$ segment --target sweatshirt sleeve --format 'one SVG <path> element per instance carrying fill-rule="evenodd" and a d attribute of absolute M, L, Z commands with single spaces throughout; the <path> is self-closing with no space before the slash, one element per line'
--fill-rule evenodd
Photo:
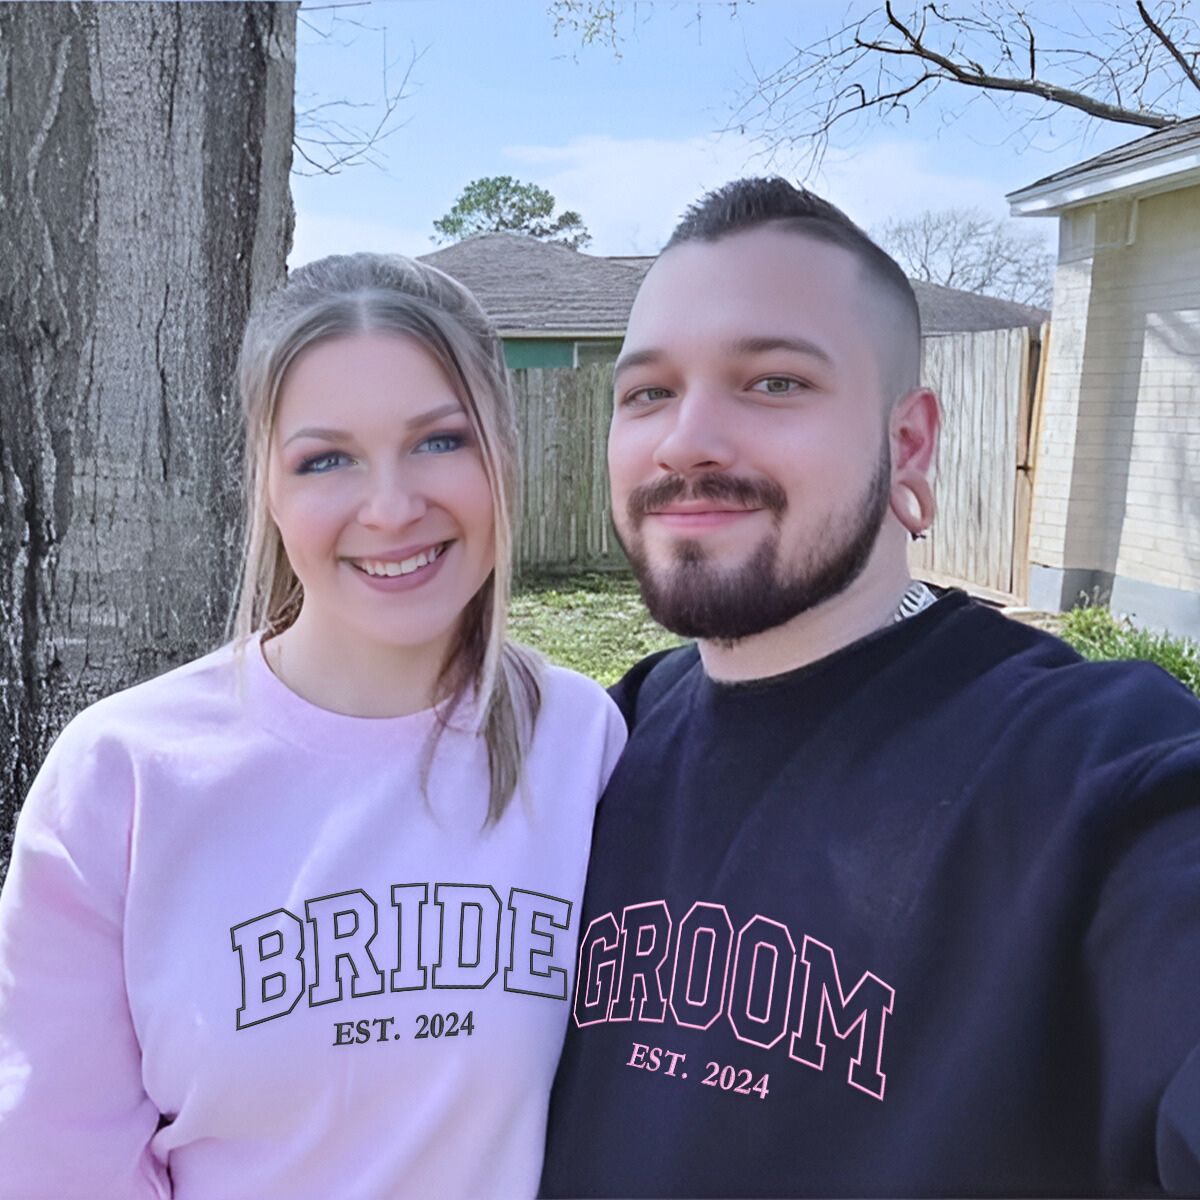
<path fill-rule="evenodd" d="M 1131 1188 L 1155 1179 L 1171 1194 L 1200 1195 L 1200 1104 L 1189 1102 L 1200 1097 L 1195 1047 L 1200 1044 L 1200 738 L 1194 735 L 1177 740 L 1136 774 L 1109 829 L 1112 858 L 1085 944 L 1092 1000 L 1081 1007 L 1080 1020 L 1095 1023 L 1101 1052 L 1097 1065 L 1102 1139 L 1098 1151 L 1105 1166 L 1107 1189 L 1115 1194 L 1132 1194 Z M 1119 1178 L 1117 1163 L 1133 1164 L 1137 1179 Z"/>
<path fill-rule="evenodd" d="M 85 732 L 85 718 L 78 718 L 62 733 L 34 782 L 18 821 L 10 870 L 0 897 L 0 1176 L 0 1200 L 161 1200 L 171 1193 L 166 1169 L 152 1157 L 149 1144 L 158 1124 L 158 1112 L 143 1088 L 140 1051 L 131 1018 L 124 979 L 123 928 L 133 794 L 133 772 L 121 746 Z"/>

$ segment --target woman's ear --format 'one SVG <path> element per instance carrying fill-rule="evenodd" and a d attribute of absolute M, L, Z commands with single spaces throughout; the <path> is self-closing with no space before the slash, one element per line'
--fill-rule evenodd
<path fill-rule="evenodd" d="M 929 388 L 919 388 L 907 393 L 895 403 L 889 423 L 892 458 L 890 505 L 893 513 L 914 539 L 922 538 L 935 517 L 935 500 L 929 476 L 933 468 L 940 425 L 940 412 L 937 396 Z"/>

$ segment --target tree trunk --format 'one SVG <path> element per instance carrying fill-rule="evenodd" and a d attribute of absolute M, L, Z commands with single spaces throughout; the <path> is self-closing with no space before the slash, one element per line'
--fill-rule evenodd
<path fill-rule="evenodd" d="M 293 221 L 288 179 L 291 156 L 296 5 L 271 3 L 77 4 L 0 3 L 0 433 L 0 871 L 5 867 L 15 813 L 54 735 L 84 705 L 215 647 L 221 639 L 237 566 L 240 459 L 234 365 L 249 305 L 282 280 Z"/>

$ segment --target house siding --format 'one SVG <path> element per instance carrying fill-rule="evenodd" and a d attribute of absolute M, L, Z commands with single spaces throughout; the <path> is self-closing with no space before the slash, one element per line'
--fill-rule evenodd
<path fill-rule="evenodd" d="M 575 365 L 574 350 L 575 344 L 574 339 L 561 340 L 549 339 L 514 339 L 505 338 L 504 345 L 506 364 L 510 370 L 534 368 L 552 368 L 571 367 Z"/>
<path fill-rule="evenodd" d="M 1157 588 L 1200 595 L 1200 185 L 1137 200 L 1111 200 L 1067 211 L 1060 221 L 1060 243 L 1030 546 L 1031 563 L 1061 578 L 1064 607 L 1078 598 L 1069 589 L 1093 586 L 1146 598 Z"/>

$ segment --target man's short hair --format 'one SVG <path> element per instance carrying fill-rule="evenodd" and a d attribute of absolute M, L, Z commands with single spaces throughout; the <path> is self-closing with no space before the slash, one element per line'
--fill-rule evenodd
<path fill-rule="evenodd" d="M 893 390 L 892 400 L 919 385 L 920 363 L 920 315 L 912 286 L 901 267 L 840 209 L 811 192 L 778 177 L 739 179 L 707 194 L 689 208 L 673 232 L 663 252 L 688 241 L 715 242 L 735 233 L 770 225 L 843 248 L 855 255 L 868 284 L 880 295 L 893 317 L 892 353 L 882 360 L 885 386 Z"/>

